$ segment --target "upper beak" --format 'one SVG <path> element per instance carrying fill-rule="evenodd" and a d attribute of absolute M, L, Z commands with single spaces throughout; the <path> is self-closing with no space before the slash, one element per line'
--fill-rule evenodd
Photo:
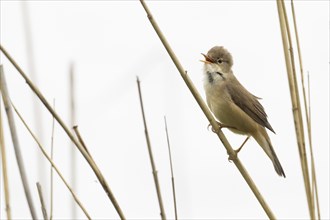
<path fill-rule="evenodd" d="M 200 61 L 205 63 L 208 64 L 213 63 L 213 60 L 206 55 L 202 53 L 200 53 L 204 56 L 205 60 L 200 60 Z"/>

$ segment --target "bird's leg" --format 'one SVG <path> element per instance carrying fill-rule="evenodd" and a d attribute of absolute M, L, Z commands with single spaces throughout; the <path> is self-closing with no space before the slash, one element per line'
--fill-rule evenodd
<path fill-rule="evenodd" d="M 228 161 L 230 162 L 236 159 L 237 157 L 237 155 L 248 140 L 249 140 L 250 136 L 248 136 L 242 144 L 237 150 L 233 150 L 233 153 L 232 154 L 228 152 L 229 158 L 228 156 Z"/>
<path fill-rule="evenodd" d="M 233 150 L 237 153 L 239 153 L 242 148 L 248 140 L 249 140 L 250 136 L 247 136 L 247 137 L 240 147 L 236 150 Z"/>

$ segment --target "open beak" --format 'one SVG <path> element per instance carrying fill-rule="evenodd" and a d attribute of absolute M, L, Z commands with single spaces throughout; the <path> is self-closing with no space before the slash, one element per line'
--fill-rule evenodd
<path fill-rule="evenodd" d="M 200 53 L 204 56 L 205 60 L 200 60 L 200 61 L 205 63 L 208 64 L 213 63 L 213 60 L 206 55 L 202 53 Z"/>

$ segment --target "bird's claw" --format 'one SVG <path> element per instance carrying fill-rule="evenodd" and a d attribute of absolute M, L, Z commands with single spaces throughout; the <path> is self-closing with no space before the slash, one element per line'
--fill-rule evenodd
<path fill-rule="evenodd" d="M 209 131 L 209 127 L 212 127 L 212 132 L 217 133 L 223 128 L 233 128 L 233 127 L 225 125 L 217 121 L 216 122 L 218 125 L 218 130 L 215 130 L 212 125 L 213 124 L 209 124 L 207 128 Z"/>

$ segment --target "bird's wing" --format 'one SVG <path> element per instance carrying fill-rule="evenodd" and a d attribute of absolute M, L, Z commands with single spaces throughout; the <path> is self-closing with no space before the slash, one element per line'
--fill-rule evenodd
<path fill-rule="evenodd" d="M 237 83 L 230 83 L 226 85 L 226 87 L 234 103 L 248 115 L 255 121 L 261 125 L 267 128 L 271 131 L 275 133 L 275 132 L 270 124 L 267 119 L 267 115 L 263 107 L 258 100 L 258 97 L 254 96 L 241 85 L 238 80 L 235 79 Z"/>

